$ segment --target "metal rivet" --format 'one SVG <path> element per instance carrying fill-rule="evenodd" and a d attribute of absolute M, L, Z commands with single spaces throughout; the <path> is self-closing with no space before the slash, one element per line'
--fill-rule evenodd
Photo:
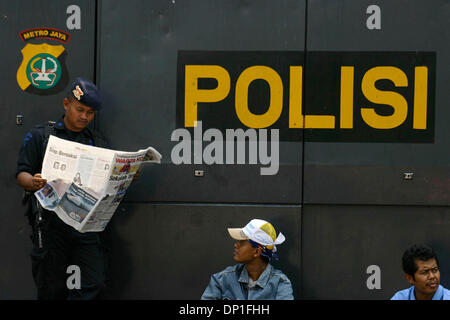
<path fill-rule="evenodd" d="M 406 180 L 412 180 L 413 178 L 414 173 L 403 173 L 405 181 Z"/>
<path fill-rule="evenodd" d="M 23 115 L 16 115 L 16 125 L 22 125 L 23 123 Z"/>
<path fill-rule="evenodd" d="M 204 171 L 202 170 L 195 170 L 194 173 L 195 176 L 199 177 L 203 177 L 204 175 Z"/>

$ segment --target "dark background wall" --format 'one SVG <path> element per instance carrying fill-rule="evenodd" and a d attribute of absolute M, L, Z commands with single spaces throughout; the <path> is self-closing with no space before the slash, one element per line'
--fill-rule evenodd
<path fill-rule="evenodd" d="M 436 52 L 435 129 L 434 143 L 329 143 L 304 142 L 304 166 L 302 238 L 302 260 L 303 298 L 357 299 L 390 298 L 395 291 L 408 286 L 401 273 L 401 254 L 411 243 L 424 242 L 436 248 L 441 259 L 442 284 L 448 286 L 449 250 L 449 239 L 444 234 L 449 221 L 450 185 L 448 144 L 450 136 L 446 122 L 450 115 L 445 105 L 448 98 L 446 87 L 450 77 L 444 66 L 450 52 L 446 40 L 450 34 L 441 26 L 450 16 L 449 2 L 441 1 L 422 2 L 415 1 L 308 1 L 307 51 L 427 51 Z M 382 275 L 381 290 L 368 290 L 365 283 L 367 277 L 366 268 L 372 264 L 379 265 Z M 365 27 L 367 18 L 366 7 L 377 4 L 381 10 L 381 29 L 370 30 Z M 412 180 L 405 180 L 403 175 L 408 172 L 414 173 Z M 307 243 L 311 244 L 310 250 L 306 250 Z M 309 132 L 304 132 L 307 140 Z"/>
<path fill-rule="evenodd" d="M 0 102 L 2 113 L 0 120 L 0 147 L 2 151 L 2 169 L 0 173 L 0 190 L 4 202 L 0 211 L 0 248 L 5 254 L 0 263 L 0 297 L 4 299 L 34 299 L 35 293 L 31 272 L 31 265 L 29 255 L 31 251 L 30 229 L 24 215 L 25 209 L 21 205 L 22 192 L 15 182 L 18 152 L 25 136 L 33 126 L 59 118 L 64 112 L 62 101 L 67 92 L 67 87 L 51 95 L 37 95 L 22 91 L 16 80 L 16 73 L 22 62 L 21 50 L 27 45 L 20 39 L 19 32 L 33 28 L 46 27 L 62 30 L 72 35 L 68 43 L 63 45 L 66 52 L 65 64 L 67 68 L 68 83 L 78 76 L 94 79 L 95 56 L 96 4 L 88 0 L 75 2 L 82 8 L 82 30 L 68 30 L 66 21 L 69 16 L 66 12 L 68 6 L 75 4 L 70 1 L 20 1 L 0 1 L 0 37 L 2 44 L 0 71 L 2 75 L 0 94 Z M 37 39 L 28 42 L 34 44 L 47 43 L 53 45 L 62 45 L 58 41 Z M 23 115 L 23 125 L 16 125 L 16 115 Z"/>
<path fill-rule="evenodd" d="M 19 32 L 34 27 L 47 26 L 63 30 L 73 35 L 66 47 L 66 64 L 70 81 L 77 76 L 84 76 L 96 81 L 103 95 L 105 108 L 97 117 L 95 125 L 108 136 L 114 149 L 133 150 L 151 145 L 163 154 L 162 164 L 145 167 L 138 181 L 133 184 L 108 227 L 112 243 L 110 281 L 106 298 L 131 299 L 196 299 L 200 297 L 212 274 L 231 264 L 233 243 L 226 231 L 227 227 L 243 226 L 254 217 L 270 220 L 286 236 L 287 242 L 279 247 L 281 260 L 274 265 L 283 270 L 293 283 L 295 299 L 388 299 L 396 291 L 408 286 L 401 273 L 400 260 L 403 249 L 416 242 L 426 242 L 437 250 L 441 261 L 442 285 L 450 286 L 448 254 L 450 243 L 445 233 L 449 223 L 449 164 L 447 111 L 449 73 L 445 63 L 449 57 L 447 24 L 450 10 L 447 1 L 380 1 L 376 3 L 381 9 L 381 30 L 369 30 L 366 26 L 368 1 L 162 1 L 44 1 L 39 4 L 24 0 L 12 2 L 2 2 L 0 14 L 0 37 L 7 45 L 2 52 L 0 102 L 4 115 L 0 120 L 0 146 L 6 155 L 0 175 L 0 191 L 6 198 L 0 217 L 0 247 L 7 257 L 0 262 L 0 299 L 34 299 L 34 289 L 31 277 L 29 229 L 20 204 L 21 190 L 16 186 L 14 177 L 16 157 L 24 136 L 32 126 L 61 115 L 64 91 L 48 96 L 39 96 L 24 92 L 18 87 L 15 77 L 22 58 L 20 52 L 25 45 L 20 39 Z M 435 132 L 434 143 L 310 142 L 314 131 L 305 130 L 298 141 L 281 141 L 280 146 L 280 169 L 276 176 L 260 176 L 260 165 L 173 165 L 170 154 L 175 143 L 170 141 L 170 135 L 176 127 L 177 81 L 177 64 L 179 51 L 295 51 L 304 54 L 315 51 L 336 52 L 427 51 L 436 53 Z M 82 9 L 81 30 L 68 30 L 66 7 L 75 3 Z M 381 290 L 368 290 L 366 268 L 377 264 L 381 270 Z M 306 112 L 316 104 L 310 90 L 305 92 Z M 17 114 L 24 115 L 24 124 L 18 127 L 14 121 Z M 403 180 L 404 172 L 414 172 L 413 180 Z M 204 177 L 194 177 L 194 170 L 204 170 Z"/>

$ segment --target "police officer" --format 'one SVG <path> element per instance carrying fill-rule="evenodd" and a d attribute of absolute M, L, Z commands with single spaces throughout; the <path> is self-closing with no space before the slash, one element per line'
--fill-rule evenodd
<path fill-rule="evenodd" d="M 33 278 L 37 286 L 38 299 L 93 299 L 97 297 L 104 287 L 106 266 L 107 261 L 104 242 L 102 238 L 102 233 L 93 232 L 81 233 L 59 219 L 55 213 L 40 208 L 35 197 L 32 194 L 29 198 L 30 204 L 29 216 L 33 229 L 33 248 L 31 253 Z M 57 121 L 35 126 L 26 136 L 20 151 L 16 176 L 18 184 L 28 192 L 33 192 L 43 187 L 47 181 L 40 175 L 47 142 L 50 134 L 60 138 L 76 142 L 106 148 L 110 148 L 107 140 L 99 133 L 87 127 L 101 107 L 101 99 L 97 87 L 89 80 L 82 78 L 76 78 L 68 94 L 63 100 L 65 114 Z M 72 264 L 79 267 L 81 284 L 80 288 L 68 290 L 67 279 L 71 274 L 68 269 Z"/>

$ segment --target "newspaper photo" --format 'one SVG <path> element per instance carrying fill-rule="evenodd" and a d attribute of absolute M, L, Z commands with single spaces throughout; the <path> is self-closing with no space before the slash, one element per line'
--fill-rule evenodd
<path fill-rule="evenodd" d="M 47 180 L 47 185 L 34 193 L 43 208 L 55 212 L 61 220 L 81 232 L 94 232 L 103 231 L 113 215 L 142 164 L 147 163 L 161 163 L 161 155 L 158 151 L 151 147 L 133 152 L 128 152 L 106 149 L 82 144 L 61 139 L 51 135 L 49 138 L 43 162 L 42 177 Z"/>

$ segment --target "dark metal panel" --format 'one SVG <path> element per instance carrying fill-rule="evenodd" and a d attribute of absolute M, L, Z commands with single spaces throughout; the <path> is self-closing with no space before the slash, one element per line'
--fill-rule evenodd
<path fill-rule="evenodd" d="M 248 165 L 173 165 L 171 158 L 171 150 L 177 144 L 169 140 L 176 127 L 177 81 L 177 53 L 184 50 L 217 51 L 302 51 L 304 44 L 304 31 L 305 1 L 158 1 L 132 1 L 133 5 L 128 2 L 102 1 L 100 13 L 101 18 L 99 44 L 101 59 L 99 77 L 107 108 L 102 116 L 101 128 L 110 137 L 114 148 L 130 150 L 150 145 L 158 149 L 163 155 L 163 165 L 145 170 L 138 188 L 131 189 L 126 198 L 131 201 L 184 201 L 199 202 L 208 201 L 252 203 L 256 202 L 273 203 L 301 203 L 301 170 L 302 142 L 280 142 L 280 172 L 273 176 L 260 176 L 259 167 Z M 194 169 L 205 169 L 204 178 L 194 179 Z M 145 177 L 147 170 L 152 172 L 152 178 Z M 145 190 L 157 190 L 151 194 Z M 241 188 L 242 182 L 247 190 Z"/>
<path fill-rule="evenodd" d="M 126 197 L 126 201 L 136 201 L 136 199 L 148 201 L 183 202 L 223 203 L 225 198 L 229 202 L 237 203 L 294 204 L 299 204 L 301 195 L 300 183 L 301 179 L 301 168 L 297 165 L 281 165 L 276 177 L 260 176 L 260 166 L 254 165 L 237 166 L 230 173 L 231 169 L 224 165 L 185 165 L 179 166 L 163 163 L 163 164 L 144 167 L 139 179 L 130 187 Z M 203 170 L 205 176 L 199 177 L 194 175 L 194 170 Z"/>
<path fill-rule="evenodd" d="M 450 200 L 450 167 L 417 167 L 405 165 L 401 166 L 359 166 L 329 165 L 323 166 L 310 164 L 305 175 L 309 178 L 305 183 L 305 198 L 309 204 L 327 203 L 332 204 L 382 204 L 391 205 L 402 204 L 415 205 L 430 204 L 447 206 Z M 408 179 L 408 173 L 414 173 L 411 180 Z"/>
<path fill-rule="evenodd" d="M 435 92 L 430 92 L 435 98 L 434 143 L 362 143 L 306 142 L 304 148 L 305 156 L 304 199 L 305 203 L 324 203 L 407 204 L 450 205 L 448 189 L 448 172 L 450 153 L 448 146 L 450 137 L 447 121 L 450 115 L 447 103 L 450 97 L 447 88 L 450 78 L 446 62 L 450 57 L 447 26 L 450 9 L 448 1 L 379 1 L 375 3 L 381 9 L 381 29 L 368 30 L 366 20 L 372 15 L 365 12 L 374 3 L 370 1 L 318 1 L 308 2 L 307 51 L 357 51 L 436 52 L 436 81 Z M 404 172 L 414 172 L 413 180 L 404 182 L 403 177 Z M 305 135 L 305 142 L 315 133 L 308 131 Z M 355 83 L 355 90 L 360 90 L 361 83 Z M 313 98 L 310 103 L 318 103 L 319 99 Z M 340 79 L 337 79 L 337 91 Z"/>
<path fill-rule="evenodd" d="M 282 270 L 290 279 L 293 284 L 294 296 L 299 298 L 300 268 L 300 220 L 301 208 L 297 206 L 259 206 L 163 204 L 122 203 L 106 230 L 111 240 L 110 284 L 105 298 L 118 299 L 199 299 L 207 285 L 212 274 L 221 271 L 227 266 L 235 264 L 232 255 L 234 240 L 229 237 L 227 228 L 243 226 L 254 217 L 270 221 L 275 227 L 277 232 L 281 231 L 287 239 L 278 249 L 280 260 L 274 263 L 275 267 Z"/>
<path fill-rule="evenodd" d="M 62 100 L 67 91 L 67 87 L 62 86 L 60 91 L 47 95 L 37 95 L 21 89 L 16 80 L 16 73 L 22 61 L 21 51 L 28 42 L 23 42 L 18 34 L 22 31 L 39 27 L 55 28 L 68 33 L 72 36 L 66 45 L 53 40 L 45 39 L 29 40 L 34 44 L 48 43 L 54 45 L 63 45 L 66 53 L 64 60 L 65 69 L 60 81 L 67 85 L 78 75 L 93 79 L 95 55 L 95 2 L 89 0 L 67 1 L 33 1 L 19 0 L 17 1 L 3 1 L 0 10 L 0 38 L 3 44 L 1 57 L 0 72 L 3 76 L 0 80 L 0 106 L 2 113 L 0 120 L 0 148 L 3 153 L 0 175 L 0 192 L 3 196 L 0 220 L 0 248 L 6 258 L 0 260 L 0 299 L 35 299 L 35 288 L 31 275 L 31 265 L 29 255 L 31 250 L 30 231 L 27 220 L 23 215 L 24 209 L 21 205 L 22 190 L 16 185 L 15 174 L 18 152 L 26 134 L 34 125 L 59 118 L 64 112 Z M 70 15 L 65 12 L 70 5 L 78 5 L 81 10 L 81 30 L 68 30 L 66 20 Z M 23 116 L 23 125 L 16 126 L 16 117 L 19 114 Z"/>
<path fill-rule="evenodd" d="M 411 287 L 402 274 L 401 260 L 404 250 L 415 243 L 424 243 L 434 248 L 439 258 L 441 273 L 441 284 L 445 287 L 450 286 L 450 275 L 448 271 L 450 267 L 450 242 L 447 235 L 450 222 L 450 209 L 446 207 L 398 206 L 354 206 L 332 205 L 305 205 L 302 212 L 302 297 L 306 299 L 390 299 L 396 291 Z M 369 275 L 366 268 L 372 265 L 380 266 L 381 273 L 381 289 L 368 289 L 366 283 Z"/>

